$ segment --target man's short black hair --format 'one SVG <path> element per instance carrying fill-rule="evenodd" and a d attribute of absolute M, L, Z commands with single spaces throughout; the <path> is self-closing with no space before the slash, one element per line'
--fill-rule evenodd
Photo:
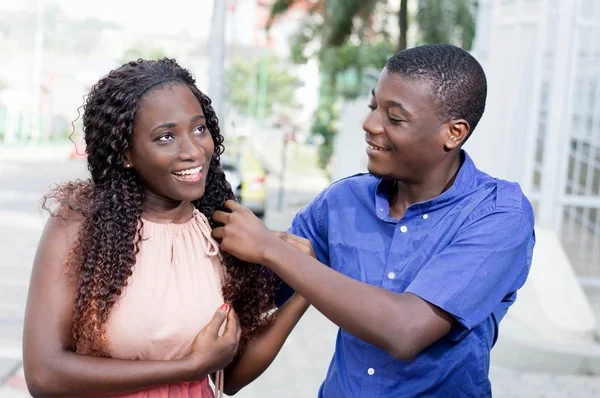
<path fill-rule="evenodd" d="M 474 130 L 484 112 L 487 92 L 487 84 L 485 74 L 479 62 L 467 52 L 456 46 L 445 44 L 430 44 L 400 51 L 387 60 L 386 67 L 389 73 L 395 73 L 410 81 L 425 81 L 430 84 L 432 98 L 438 109 L 438 115 L 444 122 L 455 119 L 464 119 L 470 124 L 470 134 Z"/>

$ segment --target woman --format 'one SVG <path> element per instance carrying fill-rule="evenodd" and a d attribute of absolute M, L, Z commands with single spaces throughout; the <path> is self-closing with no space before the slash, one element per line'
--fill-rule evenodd
<path fill-rule="evenodd" d="M 65 183 L 44 197 L 44 206 L 52 215 L 41 238 L 34 263 L 26 312 L 24 336 L 24 369 L 28 386 L 33 396 L 213 397 L 207 376 L 217 373 L 215 385 L 232 394 L 259 376 L 272 361 L 308 305 L 299 295 L 272 314 L 273 279 L 262 266 L 248 264 L 221 252 L 211 236 L 212 213 L 234 196 L 218 161 L 224 147 L 210 99 L 197 89 L 192 75 L 172 60 L 130 62 L 111 72 L 93 87 L 84 106 L 83 125 L 91 180 Z"/>

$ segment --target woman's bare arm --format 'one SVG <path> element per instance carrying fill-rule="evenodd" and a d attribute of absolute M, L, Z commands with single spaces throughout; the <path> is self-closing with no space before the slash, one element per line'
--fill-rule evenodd
<path fill-rule="evenodd" d="M 195 341 L 193 352 L 183 359 L 168 361 L 133 361 L 87 356 L 75 353 L 75 344 L 72 334 L 72 319 L 77 282 L 68 277 L 63 264 L 77 235 L 79 222 L 66 220 L 52 216 L 46 226 L 40 241 L 34 262 L 26 309 L 23 345 L 25 378 L 32 396 L 77 396 L 106 395 L 136 391 L 171 383 L 198 380 L 230 363 L 233 358 L 239 337 L 238 326 L 232 311 L 229 316 L 228 327 L 224 336 L 218 337 L 218 329 L 228 316 L 225 311 L 217 311 L 212 321 L 204 328 Z"/>

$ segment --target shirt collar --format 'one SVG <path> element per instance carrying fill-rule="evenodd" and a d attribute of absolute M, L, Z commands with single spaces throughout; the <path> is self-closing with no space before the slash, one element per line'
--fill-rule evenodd
<path fill-rule="evenodd" d="M 450 202 L 461 196 L 475 184 L 477 174 L 477 170 L 474 163 L 466 151 L 461 150 L 461 155 L 464 160 L 461 165 L 456 178 L 451 187 L 436 197 L 424 202 L 417 203 L 410 206 L 406 212 L 426 209 L 430 211 L 439 206 L 443 206 L 445 203 Z M 394 220 L 389 217 L 389 195 L 394 182 L 387 180 L 381 178 L 376 187 L 375 196 L 376 214 L 382 219 L 386 221 Z"/>

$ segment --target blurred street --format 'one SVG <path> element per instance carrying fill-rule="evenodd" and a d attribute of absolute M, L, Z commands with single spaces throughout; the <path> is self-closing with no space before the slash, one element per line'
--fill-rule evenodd
<path fill-rule="evenodd" d="M 4 259 L 0 263 L 0 378 L 0 398 L 28 397 L 22 376 L 21 361 L 21 339 L 24 309 L 31 266 L 45 216 L 39 209 L 39 199 L 43 190 L 54 183 L 86 176 L 85 161 L 68 159 L 62 146 L 43 156 L 36 157 L 44 161 L 21 158 L 15 155 L 1 157 L 0 166 L 0 220 L 1 230 L 0 249 Z M 334 346 L 336 329 L 328 320 L 315 310 L 311 308 L 296 329 L 271 367 L 255 382 L 237 395 L 242 398 L 314 397 L 326 372 Z M 588 398 L 600 396 L 600 377 L 539 374 L 514 371 L 503 367 L 492 366 L 491 375 L 495 397 L 503 398 L 568 397 Z M 277 210 L 278 189 L 277 162 L 273 162 L 272 173 L 267 180 L 268 194 L 268 204 L 265 222 L 271 229 L 286 229 L 295 213 L 326 185 L 327 181 L 316 167 L 307 163 L 302 167 L 294 166 L 294 156 L 290 156 L 286 184 L 285 205 L 281 212 Z M 306 148 L 299 146 L 290 149 L 290 154 L 306 152 Z M 272 153 L 278 148 L 267 147 L 268 153 Z M 594 305 L 600 303 L 600 298 L 596 296 Z"/>

